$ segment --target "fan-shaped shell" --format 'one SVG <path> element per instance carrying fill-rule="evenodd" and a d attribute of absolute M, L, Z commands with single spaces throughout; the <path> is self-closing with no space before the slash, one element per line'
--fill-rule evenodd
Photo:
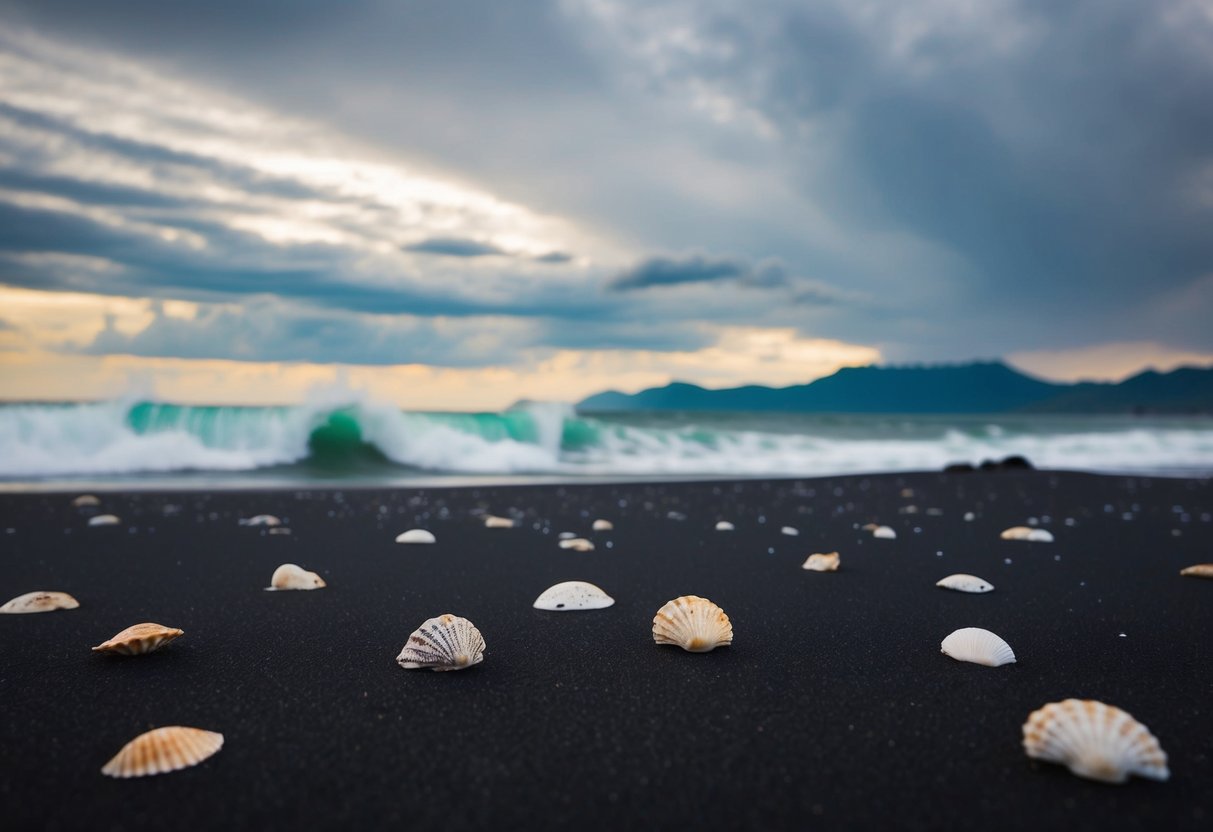
<path fill-rule="evenodd" d="M 970 627 L 957 630 L 946 637 L 941 643 L 941 651 L 956 660 L 974 663 L 991 667 L 996 667 L 1016 662 L 1016 658 L 1010 646 L 1001 638 L 988 630 Z"/>
<path fill-rule="evenodd" d="M 95 495 L 85 494 L 86 495 L 81 495 L 72 500 L 71 506 L 79 508 L 82 507 L 95 507 L 100 505 L 100 501 Z"/>
<path fill-rule="evenodd" d="M 591 583 L 579 581 L 568 581 L 554 585 L 546 590 L 534 601 L 533 608 L 552 611 L 569 611 L 603 609 L 611 606 L 616 602 L 599 587 Z"/>
<path fill-rule="evenodd" d="M 423 529 L 411 529 L 402 533 L 396 537 L 395 542 L 403 544 L 432 544 L 436 543 L 436 538 L 430 531 Z"/>
<path fill-rule="evenodd" d="M 1198 564 L 1184 568 L 1180 573 L 1183 576 L 1206 578 L 1213 578 L 1213 563 L 1208 563 L 1204 564 Z"/>
<path fill-rule="evenodd" d="M 479 630 L 467 619 L 449 613 L 425 621 L 409 638 L 396 660 L 405 669 L 418 669 L 429 668 L 436 671 L 450 671 L 464 669 L 483 661 L 486 644 Z"/>
<path fill-rule="evenodd" d="M 184 634 L 183 630 L 149 622 L 134 625 L 125 629 L 103 643 L 92 648 L 92 651 L 125 655 L 136 655 L 153 652 Z"/>
<path fill-rule="evenodd" d="M 832 572 L 838 570 L 840 563 L 840 556 L 838 552 L 832 552 L 823 554 L 819 553 L 810 555 L 806 561 L 802 564 L 802 569 L 806 570 L 822 572 Z"/>
<path fill-rule="evenodd" d="M 963 573 L 958 573 L 947 576 L 936 583 L 937 587 L 968 593 L 986 593 L 993 590 L 994 586 L 980 577 Z"/>
<path fill-rule="evenodd" d="M 281 525 L 281 520 L 277 516 L 266 514 L 261 514 L 245 519 L 240 519 L 239 524 L 245 526 L 250 526 L 254 527 L 261 526 L 273 527 Z"/>
<path fill-rule="evenodd" d="M 287 563 L 279 566 L 272 575 L 271 585 L 267 590 L 312 590 L 325 587 L 326 583 L 317 573 L 306 570 L 295 564 Z"/>
<path fill-rule="evenodd" d="M 557 543 L 561 549 L 571 550 L 581 552 L 593 551 L 596 548 L 593 542 L 583 538 L 562 539 Z"/>
<path fill-rule="evenodd" d="M 507 518 L 490 515 L 484 516 L 484 524 L 486 528 L 514 528 L 515 522 L 512 518 Z"/>
<path fill-rule="evenodd" d="M 120 518 L 115 515 L 109 514 L 102 514 L 91 517 L 87 522 L 90 527 L 117 525 L 121 522 Z"/>
<path fill-rule="evenodd" d="M 882 525 L 875 527 L 872 531 L 873 538 L 882 539 L 896 539 L 897 536 L 895 530 L 888 526 Z"/>
<path fill-rule="evenodd" d="M 656 644 L 672 644 L 690 652 L 708 652 L 716 648 L 731 645 L 733 637 L 733 629 L 727 614 L 717 605 L 707 599 L 692 595 L 672 599 L 658 611 L 653 620 L 653 636 Z"/>
<path fill-rule="evenodd" d="M 789 526 L 783 526 L 781 529 L 781 533 L 788 536 L 799 536 L 799 531 L 797 528 Z"/>
<path fill-rule="evenodd" d="M 126 744 L 101 770 L 103 774 L 117 778 L 130 778 L 170 772 L 190 767 L 205 760 L 219 751 L 225 741 L 221 733 L 181 726 L 167 726 L 141 734 Z"/>
<path fill-rule="evenodd" d="M 728 521 L 722 520 L 716 523 L 715 530 L 720 531 L 731 531 L 735 529 L 734 524 Z"/>
<path fill-rule="evenodd" d="M 604 519 L 596 519 L 592 525 L 592 531 L 610 531 L 614 529 L 614 525 L 611 521 Z"/>
<path fill-rule="evenodd" d="M 1124 783 L 1131 774 L 1163 782 L 1169 778 L 1166 755 L 1158 741 L 1145 726 L 1121 709 L 1093 700 L 1068 699 L 1064 701 L 1049 703 L 1031 714 L 1023 727 L 1023 745 L 1029 757 L 1066 765 L 1074 775 L 1109 783 Z"/>
<path fill-rule="evenodd" d="M 27 593 L 12 599 L 0 607 L 0 613 L 7 614 L 23 614 L 48 612 L 61 609 L 75 609 L 79 607 L 78 601 L 69 594 L 55 591 L 36 591 Z"/>

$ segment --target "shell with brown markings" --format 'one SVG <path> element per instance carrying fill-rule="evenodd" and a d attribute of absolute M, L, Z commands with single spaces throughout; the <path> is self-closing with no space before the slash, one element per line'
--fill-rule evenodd
<path fill-rule="evenodd" d="M 411 634 L 396 660 L 405 669 L 431 669 L 435 671 L 452 671 L 470 667 L 483 661 L 486 644 L 480 632 L 470 620 L 451 614 L 444 614 L 427 620 Z"/>
<path fill-rule="evenodd" d="M 709 652 L 715 648 L 731 645 L 733 638 L 733 628 L 728 616 L 720 607 L 709 600 L 698 596 L 688 595 L 671 600 L 658 611 L 653 620 L 653 636 L 656 643 L 676 645 L 689 652 Z"/>
<path fill-rule="evenodd" d="M 79 607 L 79 602 L 73 597 L 67 593 L 54 591 L 37 591 L 24 594 L 12 599 L 0 607 L 0 614 L 23 614 L 49 612 L 61 609 L 75 609 Z"/>
<path fill-rule="evenodd" d="M 1169 778 L 1166 754 L 1148 728 L 1121 709 L 1093 700 L 1070 699 L 1047 704 L 1031 714 L 1023 727 L 1023 743 L 1026 753 L 1033 758 L 1066 765 L 1074 775 L 1109 783 L 1124 783 L 1131 774 L 1163 782 Z"/>
<path fill-rule="evenodd" d="M 128 627 L 103 643 L 92 648 L 96 652 L 124 655 L 138 655 L 153 652 L 184 634 L 183 630 L 154 623 L 148 622 Z"/>
<path fill-rule="evenodd" d="M 811 571 L 824 572 L 832 572 L 838 570 L 840 563 L 840 554 L 836 551 L 829 553 L 819 553 L 810 555 L 806 561 L 802 564 L 802 569 Z"/>
<path fill-rule="evenodd" d="M 128 742 L 101 770 L 103 774 L 116 778 L 131 778 L 170 772 L 190 767 L 205 760 L 219 751 L 225 741 L 222 734 L 195 728 L 180 726 L 168 726 L 149 731 Z"/>

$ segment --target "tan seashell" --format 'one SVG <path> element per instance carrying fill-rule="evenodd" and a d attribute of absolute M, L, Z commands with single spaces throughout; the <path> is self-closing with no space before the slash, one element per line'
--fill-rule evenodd
<path fill-rule="evenodd" d="M 1145 726 L 1121 709 L 1093 700 L 1068 699 L 1064 701 L 1049 703 L 1031 714 L 1023 727 L 1023 745 L 1029 757 L 1066 765 L 1074 775 L 1109 783 L 1125 783 L 1131 774 L 1163 782 L 1169 779 L 1167 756 L 1157 740 Z"/>
<path fill-rule="evenodd" d="M 1181 576 L 1186 576 L 1204 578 L 1213 578 L 1213 563 L 1206 563 L 1204 564 L 1198 564 L 1184 568 L 1180 572 Z"/>
<path fill-rule="evenodd" d="M 709 652 L 715 648 L 731 645 L 733 637 L 733 629 L 727 614 L 717 605 L 707 599 L 692 595 L 672 599 L 658 611 L 653 620 L 653 636 L 656 643 L 676 645 L 689 652 Z"/>
<path fill-rule="evenodd" d="M 572 550 L 582 552 L 594 551 L 595 547 L 594 543 L 584 538 L 561 539 L 558 544 L 561 549 Z"/>
<path fill-rule="evenodd" d="M 614 525 L 611 521 L 604 519 L 596 519 L 592 525 L 592 531 L 610 531 L 614 529 Z"/>
<path fill-rule="evenodd" d="M 722 520 L 715 523 L 715 531 L 731 531 L 735 530 L 734 524 L 728 521 Z"/>
<path fill-rule="evenodd" d="M 281 519 L 273 515 L 264 514 L 260 515 L 256 515 L 250 518 L 239 520 L 239 525 L 245 526 L 256 527 L 260 526 L 275 527 L 281 525 Z"/>
<path fill-rule="evenodd" d="M 962 573 L 958 573 L 947 576 L 936 583 L 937 587 L 968 593 L 986 593 L 993 590 L 994 586 L 985 580 L 973 575 Z"/>
<path fill-rule="evenodd" d="M 34 591 L 14 598 L 0 607 L 0 614 L 23 614 L 48 612 L 63 609 L 75 609 L 79 607 L 78 601 L 67 593 L 52 591 Z"/>
<path fill-rule="evenodd" d="M 318 574 L 304 569 L 295 564 L 287 563 L 279 566 L 272 575 L 271 586 L 266 590 L 312 590 L 325 587 L 326 583 Z"/>
<path fill-rule="evenodd" d="M 489 515 L 484 516 L 484 524 L 486 528 L 514 528 L 515 522 L 513 519 Z"/>
<path fill-rule="evenodd" d="M 125 655 L 137 655 L 153 652 L 184 634 L 183 630 L 149 622 L 131 626 L 99 645 L 92 648 L 92 651 Z"/>
<path fill-rule="evenodd" d="M 941 652 L 959 661 L 969 662 L 991 667 L 996 667 L 1017 662 L 1012 648 L 1002 638 L 985 629 L 969 627 L 957 630 L 946 637 L 941 643 Z"/>
<path fill-rule="evenodd" d="M 822 572 L 832 572 L 838 570 L 840 563 L 840 557 L 839 552 L 835 552 L 823 554 L 812 554 L 808 558 L 802 565 L 802 569 L 806 570 Z"/>
<path fill-rule="evenodd" d="M 86 495 L 81 495 L 72 500 L 71 506 L 79 508 L 82 507 L 95 507 L 100 505 L 100 501 L 95 495 L 85 494 Z"/>
<path fill-rule="evenodd" d="M 88 521 L 88 526 L 95 527 L 117 525 L 121 522 L 120 518 L 112 514 L 102 514 L 91 517 Z"/>
<path fill-rule="evenodd" d="M 897 536 L 895 530 L 888 526 L 880 525 L 872 529 L 872 537 L 878 539 L 896 539 Z"/>
<path fill-rule="evenodd" d="M 430 531 L 423 529 L 411 529 L 402 533 L 396 537 L 395 542 L 403 544 L 432 544 L 436 543 L 436 538 Z"/>
<path fill-rule="evenodd" d="M 117 778 L 131 778 L 170 772 L 194 766 L 218 752 L 224 744 L 223 734 L 195 728 L 179 726 L 168 726 L 149 731 L 136 737 L 125 745 L 101 770 L 103 774 Z"/>
<path fill-rule="evenodd" d="M 1053 542 L 1055 537 L 1047 530 L 1022 526 L 1015 526 L 1007 529 L 1000 533 L 1000 538 L 1004 540 L 1016 540 L 1032 542 Z"/>
<path fill-rule="evenodd" d="M 449 613 L 425 621 L 409 638 L 396 660 L 405 669 L 422 669 L 427 668 L 437 671 L 452 671 L 470 667 L 483 661 L 486 644 L 479 630 L 467 619 Z"/>

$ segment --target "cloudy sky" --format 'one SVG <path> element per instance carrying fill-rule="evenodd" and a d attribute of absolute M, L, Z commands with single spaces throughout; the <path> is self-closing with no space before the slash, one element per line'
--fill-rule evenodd
<path fill-rule="evenodd" d="M 1143 367 L 1213 361 L 1213 8 L 1212 0 L 825 0 L 821 2 L 388 0 L 171 3 L 73 0 L 0 1 L 0 397 L 49 399 L 144 394 L 189 401 L 294 401 L 327 383 L 359 388 L 409 407 L 493 408 L 523 397 L 571 400 L 604 388 L 632 390 L 678 378 L 711 385 L 800 383 L 845 365 L 1002 358 L 1049 378 L 1116 378 Z"/>

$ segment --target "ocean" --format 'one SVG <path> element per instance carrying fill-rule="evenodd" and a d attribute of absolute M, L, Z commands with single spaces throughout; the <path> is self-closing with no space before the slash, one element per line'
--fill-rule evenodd
<path fill-rule="evenodd" d="M 1213 475 L 1213 418 L 1177 417 L 994 415 L 870 415 L 762 413 L 669 413 L 579 414 L 565 404 L 532 404 L 490 413 L 414 412 L 352 399 L 346 402 L 274 407 L 199 406 L 139 400 L 68 404 L 0 403 L 0 489 L 277 487 L 311 483 L 386 485 L 498 483 L 657 478 L 804 477 L 851 473 L 942 469 L 946 464 L 1023 455 L 1040 468 L 1182 476 Z"/>

